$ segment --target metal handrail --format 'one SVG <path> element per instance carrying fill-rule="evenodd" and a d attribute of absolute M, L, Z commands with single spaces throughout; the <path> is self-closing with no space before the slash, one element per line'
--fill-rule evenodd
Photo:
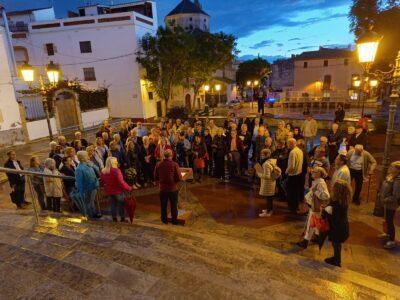
<path fill-rule="evenodd" d="M 55 178 L 59 178 L 65 180 L 75 180 L 75 178 L 70 176 L 59 175 L 47 174 L 38 172 L 34 172 L 25 170 L 19 170 L 7 168 L 0 167 L 0 173 L 7 173 L 32 176 L 46 177 Z"/>

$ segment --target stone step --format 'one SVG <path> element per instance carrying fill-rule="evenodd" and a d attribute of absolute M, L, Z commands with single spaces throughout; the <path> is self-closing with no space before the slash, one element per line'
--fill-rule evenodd
<path fill-rule="evenodd" d="M 335 270 L 325 267 L 320 263 L 291 255 L 283 255 L 266 248 L 224 238 L 215 234 L 207 234 L 195 232 L 188 228 L 155 225 L 139 221 L 133 225 L 116 225 L 103 222 L 76 223 L 62 219 L 54 226 L 33 229 L 28 226 L 29 222 L 24 220 L 30 216 L 15 216 L 12 221 L 0 215 L 0 224 L 4 224 L 2 233 L 15 232 L 19 247 L 27 247 L 43 254 L 47 253 L 70 264 L 78 264 L 86 258 L 108 265 L 112 263 L 128 268 L 112 272 L 114 278 L 119 279 L 117 274 L 127 272 L 132 279 L 140 273 L 159 278 L 168 289 L 168 295 L 181 286 L 189 286 L 191 291 L 200 289 L 197 282 L 201 282 L 200 286 L 206 286 L 209 293 L 235 294 L 244 297 L 252 291 L 251 298 L 262 298 L 267 295 L 275 297 L 279 296 L 294 297 L 302 295 L 306 298 L 321 297 L 334 298 L 345 295 L 350 298 L 357 296 L 367 296 L 371 297 L 395 294 L 399 289 L 380 281 L 352 272 Z M 111 275 L 105 267 L 88 271 L 100 276 Z M 30 234 L 42 243 L 27 243 Z M 57 244 L 66 245 L 67 250 L 56 248 Z M 165 277 L 175 274 L 185 274 L 181 276 Z M 10 225 L 10 231 L 3 229 Z M 232 262 L 223 258 L 230 257 Z M 152 286 L 149 290 L 159 289 Z M 175 281 L 179 282 L 178 286 L 174 285 Z M 240 259 L 234 259 L 236 255 Z M 5 239 L 4 234 L 1 240 Z"/>

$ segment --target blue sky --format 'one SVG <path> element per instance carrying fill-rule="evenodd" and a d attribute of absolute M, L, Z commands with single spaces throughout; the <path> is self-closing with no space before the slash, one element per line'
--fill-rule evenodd
<path fill-rule="evenodd" d="M 204 10 L 211 15 L 211 25 L 212 31 L 222 31 L 233 34 L 238 37 L 238 47 L 241 52 L 239 56 L 255 56 L 259 54 L 265 56 L 288 56 L 310 50 L 316 49 L 320 46 L 334 47 L 352 44 L 354 39 L 353 35 L 349 33 L 349 22 L 347 16 L 351 2 L 351 0 L 214 0 L 201 0 Z M 68 9 L 73 10 L 77 7 L 89 2 L 88 0 L 0 0 L 7 10 L 16 10 L 33 7 L 47 6 L 53 4 L 56 9 L 57 17 L 63 17 Z M 161 23 L 166 14 L 178 4 L 181 0 L 156 0 L 158 8 L 159 19 Z M 112 0 L 92 0 L 91 3 L 98 3 L 109 4 Z M 129 0 L 114 0 L 115 3 L 129 2 Z"/>

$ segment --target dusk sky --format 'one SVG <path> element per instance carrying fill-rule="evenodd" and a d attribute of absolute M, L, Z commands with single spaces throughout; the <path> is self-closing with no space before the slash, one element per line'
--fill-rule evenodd
<path fill-rule="evenodd" d="M 222 31 L 233 34 L 238 37 L 238 47 L 241 52 L 239 56 L 255 55 L 272 56 L 288 56 L 310 50 L 318 49 L 319 46 L 333 47 L 338 46 L 342 47 L 353 43 L 354 37 L 349 32 L 349 22 L 347 17 L 351 0 L 242 0 L 201 0 L 204 10 L 211 15 L 211 23 L 212 31 Z M 15 10 L 52 5 L 56 8 L 57 17 L 65 16 L 67 9 L 72 10 L 88 3 L 94 3 L 111 4 L 111 0 L 33 0 L 0 0 L 7 10 Z M 181 0 L 156 0 L 158 8 L 159 21 L 162 25 L 164 16 L 178 4 Z M 128 0 L 122 1 L 114 0 L 114 3 L 131 2 Z"/>

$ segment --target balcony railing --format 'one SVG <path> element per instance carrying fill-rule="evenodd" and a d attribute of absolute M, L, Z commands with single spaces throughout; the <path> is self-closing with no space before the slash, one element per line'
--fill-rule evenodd
<path fill-rule="evenodd" d="M 28 24 L 25 23 L 17 24 L 10 23 L 9 26 L 10 31 L 13 32 L 28 32 Z"/>

